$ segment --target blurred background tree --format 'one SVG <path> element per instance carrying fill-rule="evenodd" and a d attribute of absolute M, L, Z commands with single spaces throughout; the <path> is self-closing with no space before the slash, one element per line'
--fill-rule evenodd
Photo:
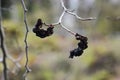
<path fill-rule="evenodd" d="M 30 30 L 28 37 L 29 53 L 29 64 L 32 71 L 28 76 L 28 80 L 84 80 L 119 80 L 120 78 L 120 65 L 119 61 L 120 61 L 119 57 L 120 49 L 119 50 L 120 45 L 119 40 L 120 42 L 120 0 L 63 0 L 67 8 L 76 10 L 75 12 L 82 17 L 86 18 L 89 17 L 96 17 L 97 19 L 93 21 L 82 21 L 76 20 L 73 16 L 66 14 L 66 16 L 64 16 L 63 22 L 65 26 L 72 30 L 88 37 L 89 41 L 88 40 L 89 45 L 88 49 L 85 51 L 83 55 L 77 58 L 72 59 L 72 60 L 68 58 L 69 54 L 69 51 L 75 47 L 77 43 L 74 37 L 68 33 L 59 26 L 56 26 L 54 30 L 55 32 L 53 36 L 43 39 L 41 39 L 33 34 L 32 30 L 38 18 L 41 18 L 44 22 L 48 23 L 52 23 L 57 21 L 62 12 L 62 8 L 60 4 L 60 0 L 26 0 L 25 2 L 27 6 L 28 9 L 27 16 L 28 23 Z M 13 58 L 17 59 L 20 55 L 22 57 L 20 61 L 21 67 L 22 65 L 21 69 L 14 69 L 15 65 L 8 60 L 7 60 L 9 72 L 9 76 L 10 80 L 21 80 L 22 76 L 24 72 L 25 57 L 24 53 L 24 36 L 25 30 L 23 20 L 23 10 L 21 4 L 21 2 L 17 0 L 1 0 L 1 4 L 2 4 L 1 8 L 2 16 L 2 26 L 4 27 L 6 38 L 6 43 L 8 50 L 9 54 L 11 54 Z M 2 77 L 2 70 L 3 68 L 1 64 L 0 65 L 0 77 Z M 2 57 L 2 53 L 1 55 L 0 53 L 0 57 Z M 0 52 L 1 53 L 1 49 Z"/>

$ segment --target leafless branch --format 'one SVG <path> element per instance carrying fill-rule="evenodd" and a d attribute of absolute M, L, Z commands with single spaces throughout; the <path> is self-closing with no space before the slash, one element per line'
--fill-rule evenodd
<path fill-rule="evenodd" d="M 27 76 L 27 75 L 31 70 L 28 66 L 28 45 L 27 40 L 29 29 L 28 30 L 27 18 L 26 19 L 27 15 L 27 10 L 24 0 L 21 0 L 22 6 L 24 10 L 24 23 L 26 28 L 25 39 L 24 37 L 25 46 L 26 58 L 26 64 L 25 65 L 26 71 L 23 76 L 24 78 L 25 80 Z"/>
<path fill-rule="evenodd" d="M 1 47 L 3 55 L 3 56 L 0 61 L 3 63 L 3 68 L 4 66 L 3 72 L 4 76 L 4 80 L 8 80 L 7 73 L 7 64 L 6 60 L 7 58 L 11 60 L 19 69 L 21 65 L 18 63 L 19 62 L 14 59 L 9 55 L 8 54 L 7 49 L 5 43 L 4 28 L 3 30 L 2 23 L 2 14 L 0 9 L 0 38 L 1 40 L 0 39 L 1 43 Z M 1 3 L 0 4 L 0 8 L 1 8 Z M 1 0 L 0 1 L 1 2 Z"/>
<path fill-rule="evenodd" d="M 61 25 L 60 23 L 61 27 L 70 33 L 74 35 L 76 35 L 76 33 L 67 28 L 61 23 Z"/>
<path fill-rule="evenodd" d="M 75 10 L 70 10 L 65 7 L 63 0 L 59 0 L 61 1 L 61 5 L 63 9 L 63 11 L 60 17 L 59 16 L 59 20 L 55 23 L 52 23 L 53 26 L 59 25 L 64 29 L 73 35 L 76 35 L 76 33 L 67 28 L 63 25 L 62 20 L 64 16 L 66 13 L 74 16 L 79 20 L 84 21 L 96 20 L 94 19 L 97 19 L 92 17 L 88 18 L 83 18 L 79 16 L 75 13 L 73 11 Z M 44 23 L 44 25 L 48 26 L 48 25 Z"/>
<path fill-rule="evenodd" d="M 3 55 L 3 61 L 2 59 L 4 70 L 3 69 L 4 75 L 4 79 L 7 80 L 7 68 L 6 57 L 7 59 L 6 53 L 6 49 L 4 43 L 4 38 L 2 28 L 0 24 L 0 31 L 1 43 L 1 47 Z"/>
<path fill-rule="evenodd" d="M 97 19 L 92 17 L 88 18 L 82 18 L 75 13 L 71 12 L 67 10 L 66 13 L 70 14 L 74 16 L 79 20 L 84 21 L 93 20 Z"/>
<path fill-rule="evenodd" d="M 7 58 L 13 62 L 16 66 L 16 67 L 21 68 L 21 65 L 19 63 L 20 59 L 19 58 L 22 56 L 18 57 L 18 59 L 16 59 L 12 58 L 11 56 L 6 53 L 7 54 Z M 6 49 L 6 51 L 7 51 L 7 50 Z"/>
<path fill-rule="evenodd" d="M 9 55 L 5 44 L 4 42 L 4 44 L 6 53 L 6 57 L 15 64 L 15 65 L 19 70 L 21 67 L 21 66 L 19 62 L 21 60 L 22 56 L 20 56 L 16 59 L 12 58 L 10 55 L 10 53 Z M 4 57 L 0 58 L 0 62 L 3 62 L 3 58 Z M 4 39 L 4 41 L 5 41 L 5 40 Z M 1 48 L 2 48 L 2 47 L 1 46 Z"/>
<path fill-rule="evenodd" d="M 6 49 L 4 41 L 4 31 L 2 25 L 2 21 L 1 23 L 2 19 L 1 12 L 0 10 L 0 33 L 1 43 L 1 47 L 3 55 L 3 60 L 2 61 L 4 69 L 3 68 L 4 80 L 8 80 L 7 73 L 7 66 L 6 57 L 7 59 Z M 0 1 L 0 8 L 1 6 L 1 0 Z"/>

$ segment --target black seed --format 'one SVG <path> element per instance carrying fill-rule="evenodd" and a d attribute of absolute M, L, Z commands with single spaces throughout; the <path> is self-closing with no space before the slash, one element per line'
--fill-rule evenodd
<path fill-rule="evenodd" d="M 47 37 L 47 31 L 43 29 L 40 29 L 37 33 L 36 31 L 36 36 L 40 36 L 38 37 L 43 38 Z"/>
<path fill-rule="evenodd" d="M 78 47 L 79 48 L 73 49 L 75 50 L 70 51 L 70 54 L 69 58 L 73 58 L 75 56 L 76 57 L 82 55 L 83 51 L 82 49 Z"/>
<path fill-rule="evenodd" d="M 87 42 L 88 38 L 81 35 L 77 33 L 76 34 L 75 36 L 77 40 L 79 40 Z"/>
<path fill-rule="evenodd" d="M 33 31 L 34 33 L 39 32 L 39 29 L 35 28 L 33 28 Z"/>
<path fill-rule="evenodd" d="M 80 40 L 81 39 L 81 35 L 77 33 L 76 34 L 75 36 L 77 40 Z"/>
<path fill-rule="evenodd" d="M 88 47 L 86 43 L 83 43 L 82 41 L 78 43 L 78 47 L 79 47 L 84 50 L 85 49 Z"/>
<path fill-rule="evenodd" d="M 78 56 L 79 52 L 78 48 L 76 49 L 74 49 L 74 56 Z"/>
<path fill-rule="evenodd" d="M 71 52 L 70 50 L 70 54 L 69 58 L 73 58 L 74 56 L 74 50 L 72 50 Z"/>
<path fill-rule="evenodd" d="M 78 56 L 81 56 L 83 52 L 83 50 L 82 49 L 78 47 Z"/>
<path fill-rule="evenodd" d="M 83 36 L 82 35 L 80 40 L 86 42 L 87 42 L 88 38 Z"/>
<path fill-rule="evenodd" d="M 43 24 L 41 19 L 38 19 L 36 24 L 35 27 L 38 28 L 39 28 L 39 25 L 41 29 L 42 25 Z"/>
<path fill-rule="evenodd" d="M 47 32 L 48 36 L 52 35 L 53 33 L 53 28 L 55 27 L 49 27 L 48 29 L 47 27 Z"/>
<path fill-rule="evenodd" d="M 83 51 L 81 48 L 76 48 L 78 49 L 75 49 L 74 55 L 77 56 L 78 56 L 82 55 Z"/>
<path fill-rule="evenodd" d="M 32 30 L 35 34 L 36 32 L 36 28 L 33 28 L 33 30 Z"/>

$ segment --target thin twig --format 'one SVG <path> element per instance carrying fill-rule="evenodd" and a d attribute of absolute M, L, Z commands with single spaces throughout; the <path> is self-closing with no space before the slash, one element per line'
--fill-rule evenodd
<path fill-rule="evenodd" d="M 8 80 L 7 73 L 7 64 L 6 60 L 7 56 L 6 53 L 6 49 L 4 41 L 4 31 L 2 25 L 2 14 L 0 10 L 0 33 L 1 43 L 1 47 L 3 55 L 3 60 L 2 61 L 4 69 L 3 68 L 4 80 Z M 0 1 L 0 8 L 1 6 L 1 0 Z"/>
<path fill-rule="evenodd" d="M 61 25 L 60 23 L 61 27 L 73 35 L 76 35 L 76 33 L 67 28 L 61 23 Z"/>
<path fill-rule="evenodd" d="M 7 52 L 6 55 L 7 53 L 7 58 L 12 61 L 15 65 L 16 67 L 20 68 L 21 66 L 19 62 L 21 60 L 19 58 L 17 59 L 12 58 L 10 55 L 9 56 Z M 7 51 L 7 50 L 6 49 L 6 51 Z M 18 59 L 19 59 L 19 60 L 18 61 Z"/>
<path fill-rule="evenodd" d="M 4 27 L 3 29 L 2 25 L 2 13 L 1 12 L 3 11 L 0 10 L 0 34 L 1 42 L 1 46 L 0 44 L 3 54 L 3 58 L 2 56 L 1 61 L 3 64 L 4 69 L 3 72 L 4 76 L 4 80 L 7 80 L 8 79 L 7 74 L 7 69 L 8 71 L 6 59 L 8 58 L 10 60 L 16 65 L 16 67 L 20 68 L 22 66 L 18 63 L 19 61 L 17 59 L 17 61 L 11 57 L 8 53 L 5 43 Z M 0 8 L 1 10 L 1 3 L 0 4 Z M 0 1 L 1 2 L 1 0 Z"/>
<path fill-rule="evenodd" d="M 88 18 L 82 18 L 75 13 L 71 12 L 67 10 L 66 13 L 67 13 L 74 16 L 79 20 L 84 21 L 94 20 L 97 19 L 92 17 Z"/>
<path fill-rule="evenodd" d="M 97 19 L 92 17 L 88 18 L 83 18 L 79 16 L 75 13 L 74 14 L 73 10 L 70 10 L 65 7 L 63 0 L 61 0 L 61 4 L 65 12 L 76 17 L 78 19 L 82 21 L 93 20 Z"/>
<path fill-rule="evenodd" d="M 53 26 L 55 26 L 59 25 L 64 29 L 73 35 L 76 35 L 76 33 L 67 28 L 63 25 L 62 20 L 64 16 L 66 13 L 74 16 L 79 20 L 84 21 L 96 20 L 94 19 L 97 19 L 92 17 L 88 18 L 83 18 L 79 16 L 75 13 L 73 11 L 75 10 L 70 10 L 65 7 L 63 0 L 60 0 L 62 8 L 63 8 L 63 11 L 60 17 L 59 16 L 59 20 L 55 23 L 52 23 Z M 48 24 L 44 23 L 45 26 L 50 26 Z"/>
<path fill-rule="evenodd" d="M 26 70 L 23 76 L 25 80 L 26 80 L 27 75 L 31 70 L 28 66 L 28 45 L 27 40 L 29 29 L 28 30 L 27 18 L 26 19 L 27 15 L 27 10 L 24 0 L 21 0 L 22 6 L 24 10 L 24 23 L 26 28 L 25 39 L 24 37 L 25 46 L 26 58 L 26 62 L 25 66 Z"/>
<path fill-rule="evenodd" d="M 4 79 L 7 80 L 7 64 L 6 60 L 7 56 L 6 55 L 6 51 L 4 43 L 4 38 L 3 33 L 2 29 L 3 31 L 1 24 L 0 27 L 0 31 L 1 43 L 1 47 L 3 55 L 3 61 L 2 59 L 4 70 L 3 69 L 4 75 Z"/>

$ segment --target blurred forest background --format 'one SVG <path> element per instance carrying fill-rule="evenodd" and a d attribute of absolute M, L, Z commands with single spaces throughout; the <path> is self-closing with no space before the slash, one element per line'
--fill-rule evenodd
<path fill-rule="evenodd" d="M 42 39 L 36 36 L 35 35 L 32 31 L 33 28 L 38 18 L 40 18 L 45 22 L 50 24 L 51 23 L 57 22 L 63 10 L 60 4 L 60 0 L 25 0 L 26 5 L 28 9 L 27 15 L 27 19 L 30 31 L 28 35 L 29 57 L 29 65 L 32 70 L 32 72 L 27 76 L 29 80 L 120 80 L 120 0 L 64 0 L 65 6 L 69 9 L 73 9 L 77 10 L 75 12 L 80 16 L 84 18 L 90 17 L 94 17 L 98 18 L 96 20 L 86 21 L 81 21 L 77 20 L 74 16 L 67 14 L 64 17 L 63 22 L 65 26 L 75 32 L 77 32 L 83 35 L 88 37 L 88 45 L 89 47 L 84 51 L 83 55 L 79 57 L 75 57 L 74 59 L 69 59 L 69 51 L 77 47 L 77 42 L 75 39 L 75 37 L 67 32 L 59 26 L 56 26 L 54 30 L 54 34 L 51 36 L 44 39 Z M 5 41 L 7 48 L 9 56 L 10 55 L 15 59 L 20 59 L 19 62 L 21 66 L 21 68 L 17 68 L 9 59 L 7 59 L 9 75 L 10 80 L 22 80 L 22 77 L 25 70 L 24 66 L 25 64 L 25 47 L 24 42 L 25 30 L 25 26 L 23 20 L 23 9 L 20 0 L 2 0 L 1 3 L 2 6 L 0 11 L 2 12 L 2 26 L 4 27 L 5 33 L 6 39 L 5 37 L 6 43 Z M 2 63 L 0 63 L 0 77 L 2 77 L 2 72 L 3 68 Z M 0 48 L 0 61 L 2 58 L 2 52 Z"/>

